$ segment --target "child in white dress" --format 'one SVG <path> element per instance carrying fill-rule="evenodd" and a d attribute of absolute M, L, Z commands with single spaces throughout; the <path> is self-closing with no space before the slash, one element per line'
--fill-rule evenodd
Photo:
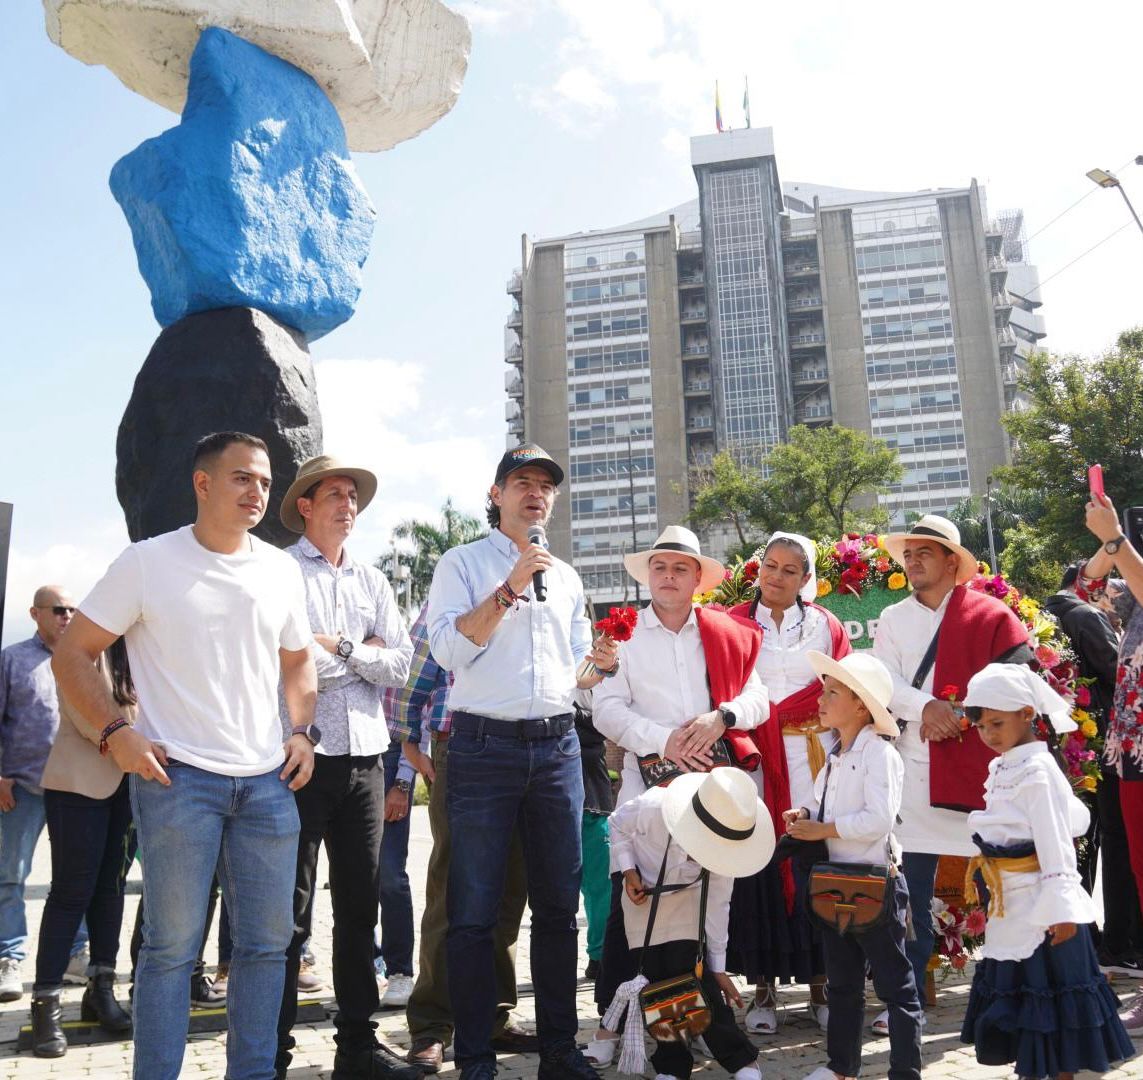
<path fill-rule="evenodd" d="M 1082 887 L 1073 839 L 1086 833 L 1090 816 L 1045 742 L 1035 736 L 1033 724 L 1037 715 L 1046 716 L 1057 733 L 1075 729 L 1068 704 L 1028 667 L 991 663 L 969 680 L 964 708 L 983 741 L 1000 755 L 990 763 L 985 789 L 985 809 L 971 813 L 967 821 L 980 854 L 970 862 L 969 879 L 979 871 L 990 893 L 983 959 L 977 964 L 961 1038 L 976 1047 L 977 1061 L 992 1066 L 1014 1062 L 1019 1077 L 1069 1080 L 1077 1070 L 1106 1071 L 1114 1061 L 1133 1056 L 1134 1047 L 1118 1017 L 1116 999 L 1099 968 L 1088 925 L 1097 917 L 1093 902 Z M 977 888 L 966 880 L 966 898 L 973 899 Z"/>

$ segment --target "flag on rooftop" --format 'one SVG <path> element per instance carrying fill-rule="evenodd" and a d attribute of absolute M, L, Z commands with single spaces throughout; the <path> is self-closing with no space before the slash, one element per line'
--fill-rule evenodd
<path fill-rule="evenodd" d="M 747 129 L 751 128 L 751 123 L 749 95 L 748 77 L 745 80 L 745 87 L 743 101 L 743 107 L 745 115 L 745 125 Z"/>
<path fill-rule="evenodd" d="M 719 90 L 717 79 L 716 81 L 715 112 L 716 130 L 721 133 L 724 130 L 721 110 Z"/>

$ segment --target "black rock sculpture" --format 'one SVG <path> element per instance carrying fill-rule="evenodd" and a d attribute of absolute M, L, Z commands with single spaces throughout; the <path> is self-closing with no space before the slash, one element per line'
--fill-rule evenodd
<path fill-rule="evenodd" d="M 322 429 L 312 362 L 302 335 L 258 310 L 236 307 L 190 315 L 161 332 L 137 377 L 117 435 L 116 490 L 133 542 L 193 523 L 197 511 L 191 483 L 191 457 L 196 440 L 216 430 L 241 430 L 261 437 L 269 447 L 274 481 L 267 513 L 254 535 L 282 547 L 297 540 L 279 521 L 280 500 L 302 461 L 322 452 Z"/>

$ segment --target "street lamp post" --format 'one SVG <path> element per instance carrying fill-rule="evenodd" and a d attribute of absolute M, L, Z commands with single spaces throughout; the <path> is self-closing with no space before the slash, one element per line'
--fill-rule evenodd
<path fill-rule="evenodd" d="M 632 542 L 632 551 L 638 551 L 638 546 L 633 469 L 632 438 L 629 430 L 627 436 L 628 473 Z M 635 591 L 637 605 L 641 604 L 640 585 L 636 580 Z"/>
<path fill-rule="evenodd" d="M 991 511 L 991 493 L 993 482 L 993 476 L 989 474 L 986 478 L 985 509 L 986 513 L 986 526 L 989 546 L 990 566 L 993 574 L 998 573 L 997 561 Z"/>
<path fill-rule="evenodd" d="M 1113 174 L 1104 170 L 1096 168 L 1087 172 L 1088 178 L 1101 187 L 1118 189 L 1142 234 L 1143 232 L 1143 223 L 1140 219 L 1119 179 Z M 1137 163 L 1143 163 L 1143 155 L 1136 159 Z"/>

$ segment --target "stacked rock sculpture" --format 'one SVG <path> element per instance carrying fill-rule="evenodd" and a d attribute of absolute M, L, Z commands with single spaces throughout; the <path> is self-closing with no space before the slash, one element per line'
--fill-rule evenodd
<path fill-rule="evenodd" d="M 269 444 L 278 500 L 302 461 L 322 450 L 322 428 L 308 344 L 345 322 L 353 313 L 377 215 L 350 159 L 350 149 L 381 150 L 417 134 L 453 107 L 466 66 L 470 39 L 466 21 L 437 0 L 119 0 L 44 0 L 48 33 L 56 43 L 84 62 L 105 64 L 130 88 L 182 114 L 181 123 L 125 155 L 111 170 L 111 191 L 126 215 L 156 320 L 164 327 L 137 378 L 118 433 L 116 487 L 132 541 L 158 534 L 194 520 L 189 468 L 193 444 L 210 431 L 239 429 L 257 434 Z M 274 497 L 258 533 L 270 542 L 289 543 Z"/>

